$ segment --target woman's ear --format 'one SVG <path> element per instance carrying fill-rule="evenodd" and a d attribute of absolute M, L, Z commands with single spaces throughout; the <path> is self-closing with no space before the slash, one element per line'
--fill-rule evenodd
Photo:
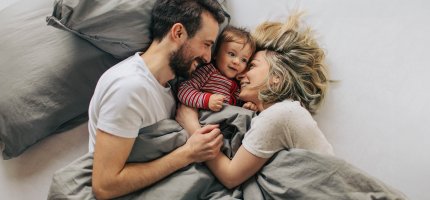
<path fill-rule="evenodd" d="M 272 82 L 274 84 L 279 84 L 281 80 L 280 77 L 276 76 L 272 77 L 271 83 Z"/>

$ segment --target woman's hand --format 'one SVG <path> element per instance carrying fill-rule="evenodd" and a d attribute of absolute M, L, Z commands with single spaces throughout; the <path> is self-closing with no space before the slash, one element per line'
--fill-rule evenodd
<path fill-rule="evenodd" d="M 201 128 L 198 118 L 198 114 L 197 109 L 186 106 L 187 105 L 180 104 L 176 112 L 176 121 L 187 131 L 189 135 L 191 135 L 197 130 Z"/>

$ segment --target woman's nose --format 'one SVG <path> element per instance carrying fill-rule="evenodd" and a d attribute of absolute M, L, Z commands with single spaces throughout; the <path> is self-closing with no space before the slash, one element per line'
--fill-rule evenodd
<path fill-rule="evenodd" d="M 243 73 L 238 74 L 236 77 L 237 80 L 240 81 L 245 77 L 245 72 L 241 72 Z"/>

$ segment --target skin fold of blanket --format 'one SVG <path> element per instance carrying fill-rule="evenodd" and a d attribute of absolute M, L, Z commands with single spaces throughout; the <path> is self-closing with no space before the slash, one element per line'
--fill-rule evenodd
<path fill-rule="evenodd" d="M 151 200 L 168 199 L 206 199 L 210 200 L 221 199 L 407 199 L 402 193 L 388 186 L 382 182 L 340 159 L 332 156 L 327 156 L 301 149 L 282 150 L 274 155 L 268 162 L 257 174 L 235 189 L 229 190 L 222 185 L 203 163 L 192 164 L 176 172 L 157 183 L 149 187 L 121 197 L 116 199 L 147 199 Z M 142 129 L 134 145 L 128 162 L 143 162 L 155 159 L 184 144 L 187 138 L 187 133 L 173 120 L 168 119 Z M 93 155 L 88 153 L 56 172 L 53 177 L 49 193 L 48 199 L 95 199 L 92 193 L 91 180 Z M 239 147 L 245 133 L 249 128 L 254 112 L 234 106 L 226 105 L 220 112 L 200 111 L 200 124 L 219 124 L 224 136 L 224 145 L 221 150 L 231 158 Z"/>

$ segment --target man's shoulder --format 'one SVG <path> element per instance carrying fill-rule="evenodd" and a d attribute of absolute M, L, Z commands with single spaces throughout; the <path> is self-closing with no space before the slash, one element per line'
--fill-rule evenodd
<path fill-rule="evenodd" d="M 136 95 L 141 96 L 145 94 L 150 94 L 154 92 L 154 90 L 150 85 L 154 85 L 149 82 L 149 77 L 143 77 L 135 73 L 131 73 L 119 71 L 112 71 L 109 73 L 105 73 L 99 80 L 98 87 L 98 93 L 102 95 L 111 95 L 115 94 L 115 96 L 122 96 L 122 98 L 127 98 Z"/>
<path fill-rule="evenodd" d="M 138 60 L 129 58 L 115 65 L 106 71 L 101 77 L 99 81 L 106 82 L 113 84 L 126 85 L 133 86 L 136 84 L 140 84 L 140 86 L 144 86 L 148 84 L 142 84 L 148 82 L 150 78 L 148 73 L 150 73 L 145 66 L 143 62 Z"/>
<path fill-rule="evenodd" d="M 136 70 L 147 71 L 146 65 L 145 64 L 143 60 L 137 55 L 133 55 L 116 64 L 108 69 L 103 75 L 104 76 L 111 76 L 115 77 L 119 76 L 130 75 L 136 74 Z"/>

